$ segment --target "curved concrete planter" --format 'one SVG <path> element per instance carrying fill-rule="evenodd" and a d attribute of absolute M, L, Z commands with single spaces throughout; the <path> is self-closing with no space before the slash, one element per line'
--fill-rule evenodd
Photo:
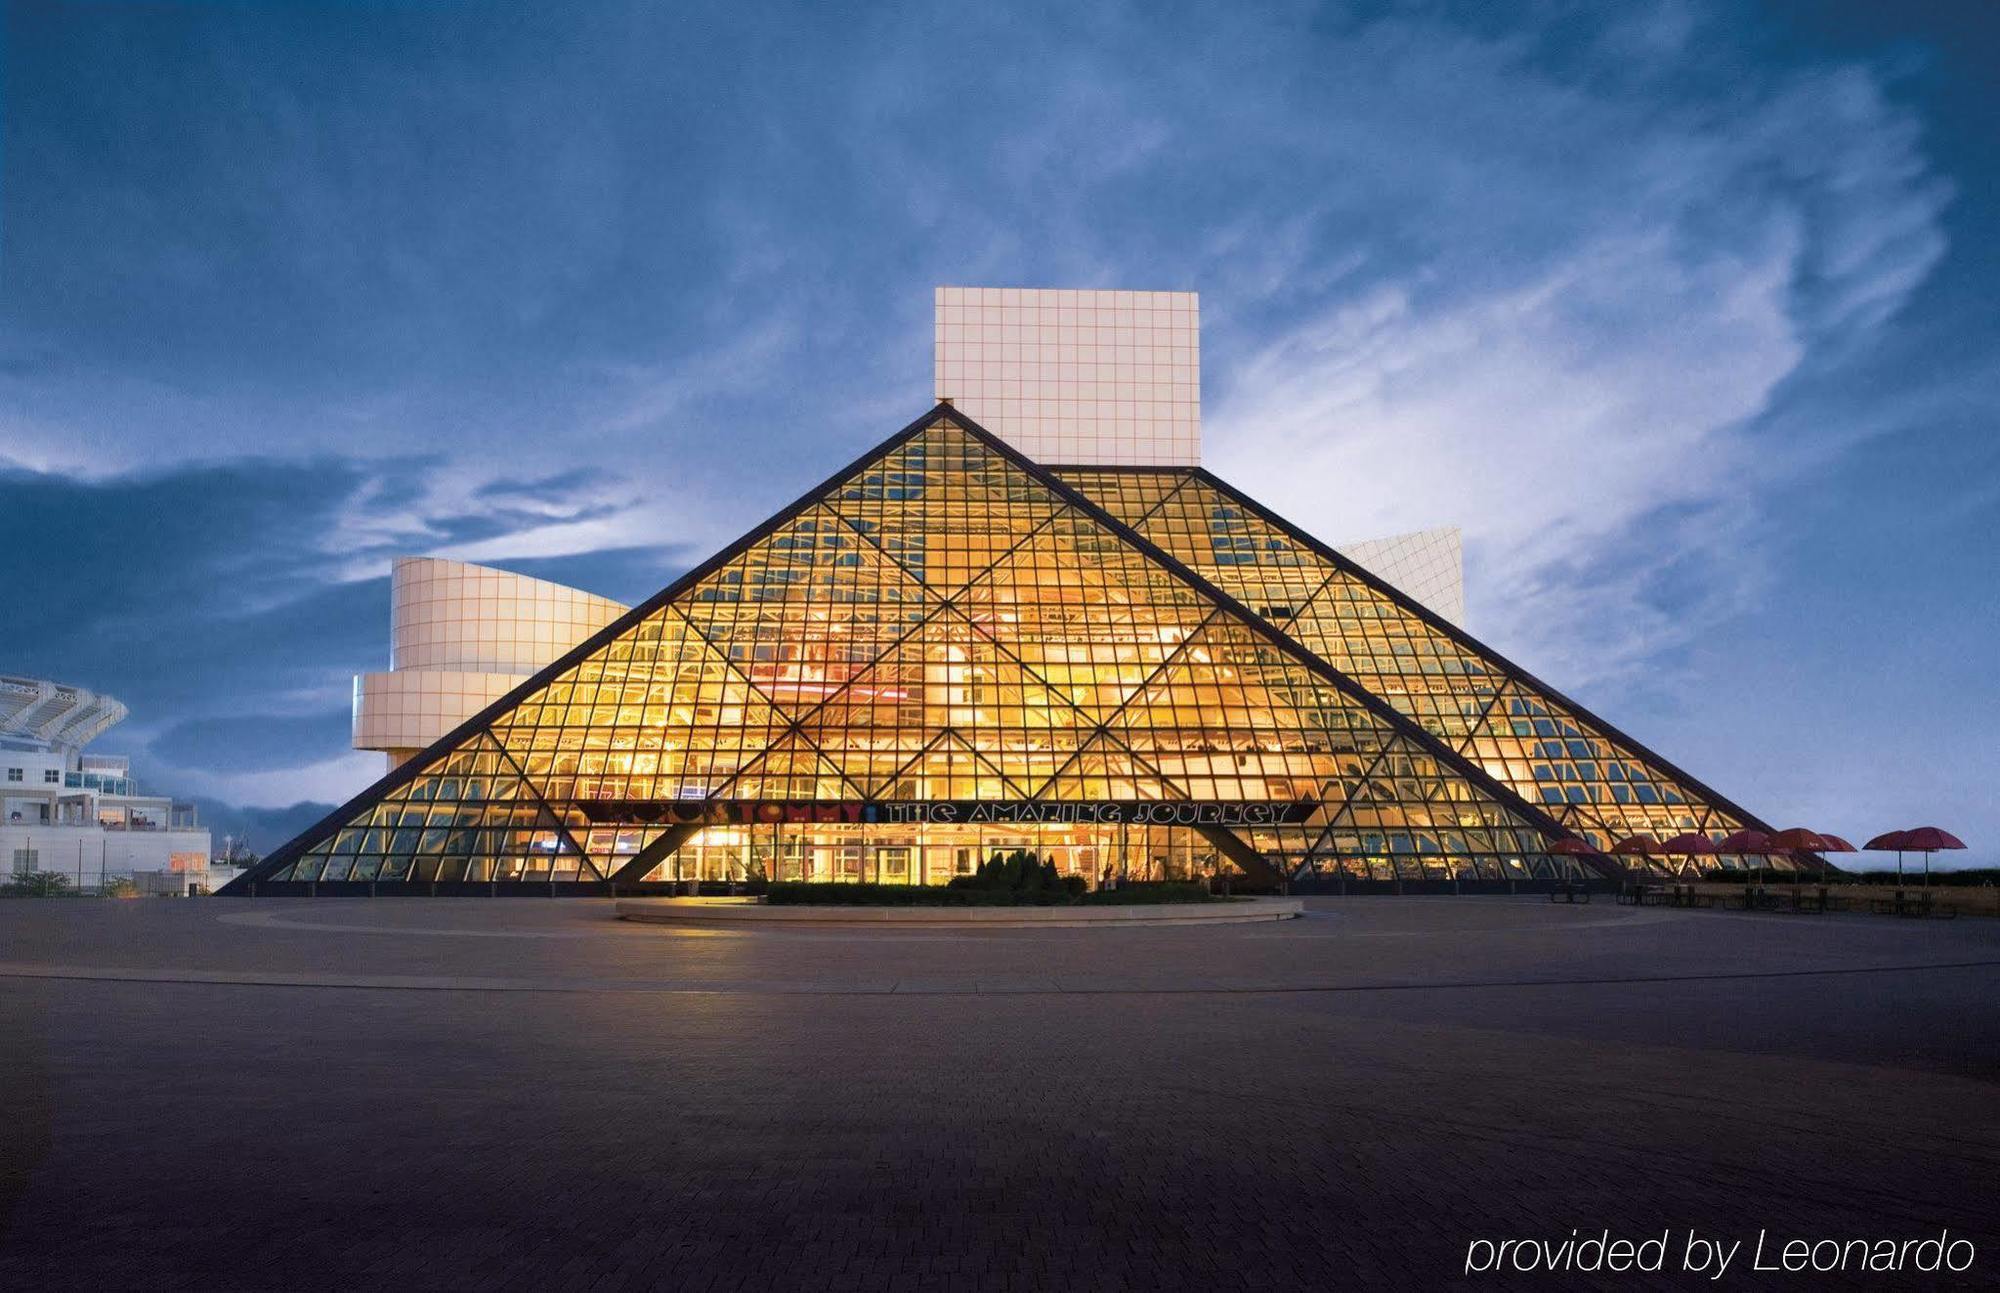
<path fill-rule="evenodd" d="M 618 900 L 616 914 L 626 920 L 658 923 L 748 926 L 839 925 L 897 928 L 1080 928 L 1228 924 L 1289 919 L 1301 915 L 1301 899 L 1260 897 L 1225 902 L 1120 906 L 1020 907 L 892 907 L 768 906 L 753 898 L 663 898 Z"/>

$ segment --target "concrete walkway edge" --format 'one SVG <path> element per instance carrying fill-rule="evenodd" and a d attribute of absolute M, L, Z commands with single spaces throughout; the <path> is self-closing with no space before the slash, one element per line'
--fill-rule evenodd
<path fill-rule="evenodd" d="M 1257 897 L 1222 902 L 1118 906 L 976 907 L 891 907 L 771 906 L 750 898 L 666 898 L 618 900 L 616 915 L 630 921 L 677 924 L 696 923 L 780 926 L 798 924 L 889 927 L 1024 928 L 1105 928 L 1109 927 L 1234 924 L 1291 919 L 1303 913 L 1301 898 Z"/>

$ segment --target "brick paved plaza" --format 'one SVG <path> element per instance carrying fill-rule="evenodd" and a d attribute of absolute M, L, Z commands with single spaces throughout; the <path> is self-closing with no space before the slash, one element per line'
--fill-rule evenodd
<path fill-rule="evenodd" d="M 1315 899 L 1305 920 L 1209 929 L 1013 931 L 699 931 L 616 923 L 606 902 L 509 900 L 0 902 L 0 1288 L 1265 1287 L 1456 1282 L 1471 1239 L 1697 1231 L 1730 1239 L 1970 1235 L 1985 1279 L 1999 1268 L 2000 924 L 1559 906 L 1537 899 Z M 1772 1279 L 1733 1270 L 1724 1288 Z"/>

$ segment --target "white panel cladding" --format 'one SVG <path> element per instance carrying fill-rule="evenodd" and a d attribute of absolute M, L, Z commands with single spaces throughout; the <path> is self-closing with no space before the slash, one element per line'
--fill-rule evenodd
<path fill-rule="evenodd" d="M 400 558 L 393 564 L 390 668 L 531 673 L 624 613 L 627 608 L 608 599 L 551 582 L 471 564 L 435 558 Z"/>
<path fill-rule="evenodd" d="M 356 675 L 353 696 L 353 743 L 356 748 L 374 750 L 423 749 L 521 683 L 529 674 L 469 672 L 421 669 Z"/>
<path fill-rule="evenodd" d="M 1457 627 L 1463 627 L 1465 616 L 1462 537 L 1458 527 L 1440 527 L 1338 546 L 1338 551 Z"/>
<path fill-rule="evenodd" d="M 392 571 L 391 671 L 357 675 L 354 680 L 352 741 L 359 750 L 406 751 L 427 747 L 532 675 L 625 613 L 630 608 L 611 600 L 555 583 L 477 565 L 436 558 L 400 558 Z"/>
<path fill-rule="evenodd" d="M 1060 289 L 938 287 L 935 296 L 934 353 L 935 393 L 1036 461 L 1051 464 L 1198 465 L 1200 458 L 1199 310 L 1197 293 Z"/>

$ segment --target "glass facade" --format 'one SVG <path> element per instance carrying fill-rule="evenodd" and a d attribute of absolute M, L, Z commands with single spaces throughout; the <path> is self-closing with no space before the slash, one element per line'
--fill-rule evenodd
<path fill-rule="evenodd" d="M 1061 872 L 1101 880 L 1108 871 L 1127 879 L 1183 879 L 1216 873 L 1221 864 L 1217 850 L 1197 833 L 1177 827 L 1134 825 L 941 825 L 899 826 L 783 823 L 766 825 L 710 827 L 662 861 L 654 878 L 662 880 L 727 880 L 753 877 L 818 882 L 866 881 L 894 884 L 940 884 L 974 871 L 981 859 L 1025 849 L 1054 863 Z"/>
<path fill-rule="evenodd" d="M 1338 670 L 1393 705 L 1450 748 L 1601 850 L 1634 833 L 1664 839 L 1689 831 L 1719 840 L 1751 822 L 1660 764 L 1656 757 L 1563 700 L 1480 645 L 1199 468 L 1147 471 L 1058 468 L 1058 474 L 1141 535 Z"/>
<path fill-rule="evenodd" d="M 1191 471 L 1070 472 L 1085 499 L 943 407 L 612 626 L 275 855 L 254 880 L 579 881 L 741 876 L 943 882 L 994 849 L 1035 848 L 1070 872 L 1174 875 L 1238 866 L 1269 879 L 1340 870 L 1379 877 L 1503 877 L 1570 873 L 1576 864 L 1542 851 L 1561 823 L 1586 831 L 1725 826 L 1716 810 L 1517 678 Z M 1114 515 L 1151 542 L 1133 543 Z"/>

